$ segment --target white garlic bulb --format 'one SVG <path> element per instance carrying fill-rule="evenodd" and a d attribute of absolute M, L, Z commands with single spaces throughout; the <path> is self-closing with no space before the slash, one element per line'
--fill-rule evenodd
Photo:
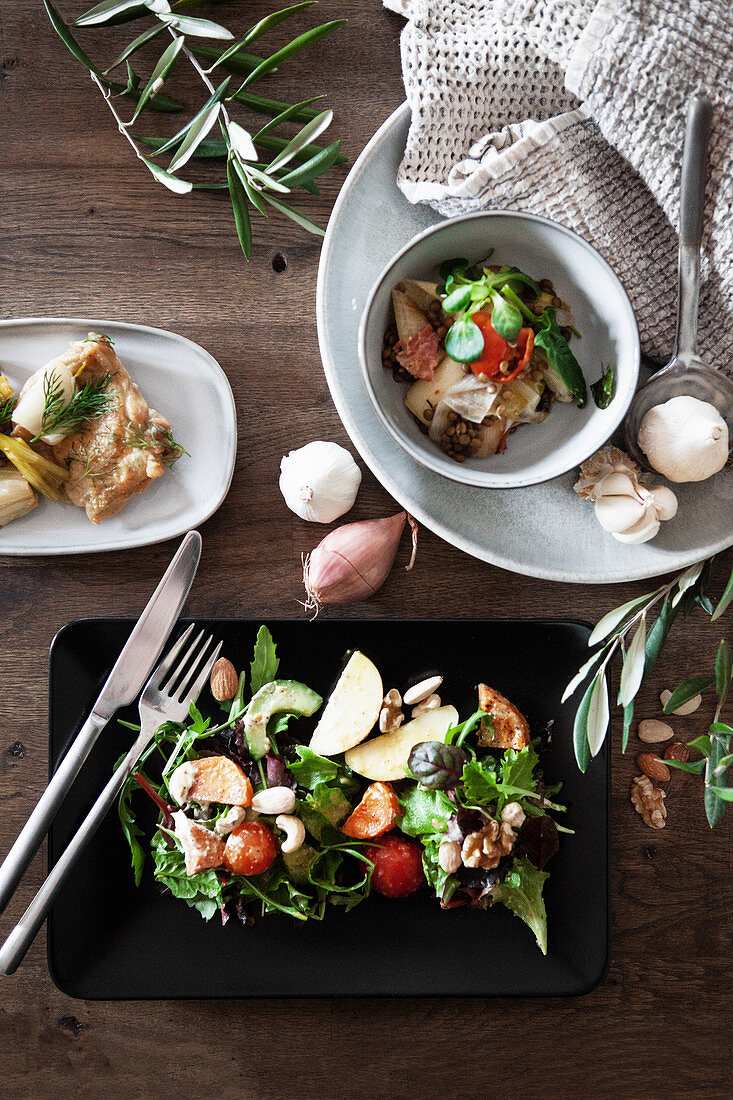
<path fill-rule="evenodd" d="M 342 447 L 332 442 L 314 441 L 282 457 L 279 486 L 288 507 L 301 518 L 310 522 L 329 523 L 346 513 L 353 505 L 361 482 L 362 475 L 352 456 Z"/>
<path fill-rule="evenodd" d="M 700 482 L 721 470 L 727 462 L 729 450 L 729 434 L 727 424 L 712 404 L 690 396 L 680 395 L 650 409 L 643 418 L 638 435 L 638 442 L 653 468 L 673 482 Z"/>

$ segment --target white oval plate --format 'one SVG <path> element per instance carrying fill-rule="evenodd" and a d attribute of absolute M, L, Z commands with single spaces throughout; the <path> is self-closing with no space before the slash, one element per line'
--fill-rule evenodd
<path fill-rule="evenodd" d="M 221 367 L 209 353 L 190 340 L 165 330 L 117 321 L 68 318 L 31 318 L 0 321 L 0 368 L 18 391 L 30 374 L 91 331 L 107 333 L 114 342 L 116 352 L 149 405 L 169 418 L 176 440 L 189 452 L 144 492 L 132 498 L 118 515 L 94 526 L 81 508 L 68 504 L 54 504 L 42 498 L 33 512 L 0 529 L 0 555 L 59 555 L 119 550 L 151 544 L 175 537 L 205 522 L 218 508 L 229 490 L 235 462 L 237 437 L 236 412 L 231 387 Z"/>
<path fill-rule="evenodd" d="M 522 488 L 495 490 L 458 484 L 415 462 L 395 443 L 380 422 L 368 398 L 358 365 L 358 324 L 371 287 L 391 258 L 416 234 L 442 219 L 430 207 L 410 205 L 394 182 L 403 155 L 410 118 L 408 104 L 401 105 L 374 135 L 353 167 L 335 205 L 324 240 L 318 276 L 317 303 L 318 336 L 326 377 L 336 408 L 358 452 L 383 486 L 416 518 L 448 542 L 475 557 L 527 576 L 576 583 L 614 583 L 658 576 L 714 554 L 733 543 L 733 475 L 725 471 L 699 485 L 674 486 L 680 505 L 677 517 L 665 524 L 654 541 L 636 546 L 623 546 L 602 530 L 595 519 L 593 507 L 571 490 L 577 475 L 573 471 L 545 483 Z"/>

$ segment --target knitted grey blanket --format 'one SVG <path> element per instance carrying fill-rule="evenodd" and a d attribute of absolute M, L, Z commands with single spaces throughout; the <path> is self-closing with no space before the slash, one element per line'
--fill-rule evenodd
<path fill-rule="evenodd" d="M 687 98 L 701 90 L 710 96 L 715 107 L 706 202 L 700 324 L 701 355 L 712 364 L 733 370 L 733 26 L 728 5 L 717 0 L 383 0 L 385 6 L 408 17 L 401 41 L 403 76 L 413 118 L 397 183 L 410 202 L 426 202 L 447 216 L 500 206 L 545 215 L 567 225 L 593 244 L 614 268 L 629 293 L 640 327 L 644 353 L 663 364 L 670 356 L 674 337 L 677 235 L 681 155 Z"/>

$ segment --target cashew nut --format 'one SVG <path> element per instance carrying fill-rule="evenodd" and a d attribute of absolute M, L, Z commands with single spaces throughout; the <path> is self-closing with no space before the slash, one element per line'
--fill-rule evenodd
<path fill-rule="evenodd" d="M 519 828 L 525 822 L 526 815 L 519 802 L 510 802 L 502 809 L 500 817 L 502 822 L 508 823 L 513 828 Z"/>
<path fill-rule="evenodd" d="M 275 823 L 277 827 L 286 833 L 286 838 L 281 844 L 281 851 L 286 854 L 292 853 L 298 850 L 303 844 L 305 837 L 305 828 L 301 820 L 295 816 L 287 814 L 279 814 L 276 818 Z"/>
<path fill-rule="evenodd" d="M 233 806 L 217 820 L 214 827 L 214 831 L 220 836 L 227 835 L 236 827 L 247 818 L 247 809 L 237 806 Z"/>
<path fill-rule="evenodd" d="M 251 803 L 251 808 L 259 814 L 267 814 L 288 813 L 294 808 L 296 799 L 294 791 L 290 788 L 285 786 L 273 786 L 262 790 L 255 795 Z"/>

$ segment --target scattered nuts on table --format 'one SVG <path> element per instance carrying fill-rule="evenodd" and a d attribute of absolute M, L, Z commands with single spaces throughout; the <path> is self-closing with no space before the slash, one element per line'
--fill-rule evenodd
<path fill-rule="evenodd" d="M 685 716 L 694 713 L 700 707 L 702 700 L 701 694 L 697 694 L 688 701 L 675 709 L 672 713 L 681 716 Z M 664 708 L 672 695 L 672 691 L 665 690 L 660 693 L 660 700 Z"/>
<path fill-rule="evenodd" d="M 639 723 L 637 732 L 640 740 L 647 743 L 657 743 L 668 740 L 674 736 L 674 731 L 672 727 L 665 722 L 655 719 L 645 719 Z"/>
<path fill-rule="evenodd" d="M 689 759 L 690 751 L 688 745 L 681 742 L 674 742 L 665 749 L 664 758 L 667 760 L 674 760 L 685 764 Z"/>
<path fill-rule="evenodd" d="M 210 688 L 215 701 L 223 702 L 234 698 L 238 687 L 238 675 L 232 663 L 227 658 L 221 657 L 215 662 L 210 675 Z"/>
<path fill-rule="evenodd" d="M 666 794 L 663 790 L 654 787 L 649 777 L 645 775 L 635 777 L 632 781 L 630 792 L 630 799 L 636 810 L 641 816 L 644 823 L 651 828 L 660 829 L 665 827 L 667 813 L 664 801 Z"/>
<path fill-rule="evenodd" d="M 434 693 L 441 685 L 443 681 L 443 676 L 436 675 L 425 679 L 409 688 L 404 694 L 403 699 L 405 704 L 409 706 L 420 703 Z"/>
<path fill-rule="evenodd" d="M 670 778 L 670 772 L 668 767 L 658 759 L 654 753 L 642 753 L 637 756 L 636 762 L 639 768 L 643 773 L 651 779 L 658 782 L 667 782 Z"/>

